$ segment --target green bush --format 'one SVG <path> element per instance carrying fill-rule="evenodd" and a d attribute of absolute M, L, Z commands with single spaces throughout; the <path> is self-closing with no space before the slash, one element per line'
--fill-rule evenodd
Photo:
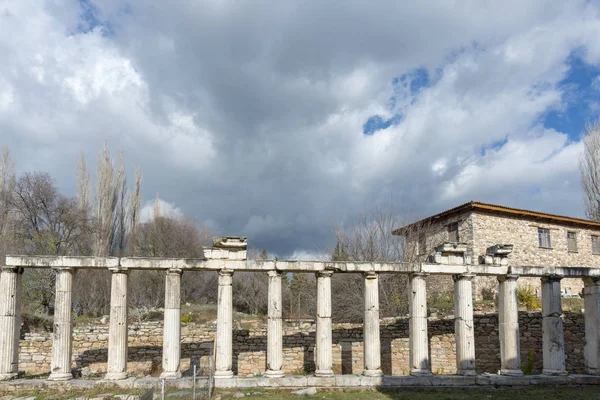
<path fill-rule="evenodd" d="M 193 321 L 193 317 L 191 313 L 187 313 L 187 314 L 182 315 L 181 320 L 182 323 L 191 323 Z"/>
<path fill-rule="evenodd" d="M 528 349 L 527 361 L 523 362 L 521 367 L 524 374 L 527 375 L 531 375 L 533 371 L 533 366 L 535 359 L 535 352 L 533 348 Z"/>

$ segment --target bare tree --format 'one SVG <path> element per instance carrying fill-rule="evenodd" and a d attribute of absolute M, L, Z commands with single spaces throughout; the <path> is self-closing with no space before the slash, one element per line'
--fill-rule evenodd
<path fill-rule="evenodd" d="M 105 141 L 104 147 L 98 158 L 97 169 L 96 196 L 95 200 L 94 243 L 94 255 L 99 256 L 106 256 L 110 254 L 112 239 L 113 241 L 115 228 L 114 221 L 114 217 L 118 201 L 118 195 L 116 187 L 114 183 L 114 167 L 111 159 L 107 141 Z"/>
<path fill-rule="evenodd" d="M 139 224 L 140 217 L 141 195 L 141 183 L 142 179 L 141 170 L 138 168 L 136 171 L 134 185 L 131 196 L 129 200 L 128 210 L 129 216 L 130 246 L 130 254 L 135 256 L 137 253 L 137 228 Z"/>
<path fill-rule="evenodd" d="M 75 200 L 64 196 L 59 193 L 52 178 L 46 173 L 24 173 L 15 183 L 10 203 L 13 216 L 12 227 L 15 243 L 13 249 L 25 254 L 35 254 L 68 255 L 76 253 L 77 243 L 83 234 L 79 226 L 80 220 Z M 44 312 L 48 313 L 53 303 L 54 293 L 55 274 L 53 270 L 45 269 L 32 269 L 27 271 L 24 279 L 25 295 L 29 298 L 30 302 L 39 306 Z"/>
<path fill-rule="evenodd" d="M 600 118 L 594 122 L 586 124 L 586 133 L 583 139 L 584 150 L 579 164 L 584 195 L 584 201 L 586 217 L 591 220 L 600 221 Z"/>
<path fill-rule="evenodd" d="M 391 207 L 385 209 L 376 207 L 361 214 L 348 226 L 338 226 L 334 228 L 336 246 L 332 253 L 332 260 L 339 261 L 399 262 L 404 260 L 406 243 L 403 237 L 391 234 L 393 230 L 405 224 L 405 219 Z M 332 279 L 332 300 L 333 314 L 338 320 L 360 322 L 363 317 L 363 298 L 364 284 L 363 277 L 356 274 L 336 274 Z M 380 274 L 380 298 L 381 316 L 395 316 L 406 313 L 408 296 L 407 287 L 407 277 L 397 274 Z"/>
<path fill-rule="evenodd" d="M 267 314 L 267 309 L 268 277 L 266 273 L 250 273 L 240 272 L 233 275 L 233 302 L 236 310 L 252 314 Z M 260 250 L 255 248 L 250 248 L 247 252 L 247 259 L 268 260 L 268 252 L 264 249 Z"/>
<path fill-rule="evenodd" d="M 137 255 L 155 257 L 192 258 L 201 258 L 203 254 L 202 247 L 210 242 L 210 230 L 205 226 L 198 228 L 192 219 L 179 215 L 162 213 L 158 196 L 154 204 L 154 211 L 152 219 L 142 223 L 136 228 L 135 246 Z M 130 280 L 132 297 L 131 305 L 140 320 L 146 315 L 148 310 L 159 307 L 164 299 L 164 272 L 156 271 L 132 271 Z M 186 272 L 186 276 L 182 281 L 182 302 L 194 301 L 211 302 L 216 301 L 217 285 L 217 280 L 214 273 L 198 272 Z"/>

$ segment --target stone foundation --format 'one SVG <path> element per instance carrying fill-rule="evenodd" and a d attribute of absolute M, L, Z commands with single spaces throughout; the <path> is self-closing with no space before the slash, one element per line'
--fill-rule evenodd
<path fill-rule="evenodd" d="M 157 374 L 161 372 L 163 333 L 162 322 L 147 322 L 140 325 L 129 325 L 128 370 L 133 375 Z M 300 375 L 312 373 L 315 369 L 314 352 L 315 324 L 306 323 L 296 326 L 284 322 L 283 331 L 283 369 L 287 375 Z M 84 374 L 105 372 L 108 352 L 108 325 L 87 325 L 74 328 L 73 349 L 73 367 L 83 370 Z M 266 369 L 267 330 L 266 326 L 250 329 L 233 329 L 233 371 L 240 376 L 261 375 Z M 333 371 L 337 374 L 361 374 L 364 368 L 363 337 L 362 324 L 334 324 L 332 333 L 333 351 Z M 408 329 L 408 317 L 389 323 L 382 321 L 380 326 L 382 371 L 387 375 L 407 375 L 409 366 Z M 453 318 L 429 318 L 428 327 L 432 372 L 439 374 L 456 374 L 456 351 Z M 500 352 L 497 314 L 474 314 L 475 332 L 476 369 L 478 373 L 496 373 L 500 368 Z M 193 361 L 204 370 L 209 366 L 208 359 L 214 350 L 215 326 L 182 324 L 182 371 L 187 370 Z M 528 313 L 520 312 L 519 319 L 522 368 L 538 374 L 542 369 L 542 313 Z M 27 333 L 20 342 L 19 369 L 31 374 L 49 373 L 52 350 L 51 334 Z M 578 313 L 565 313 L 563 322 L 565 343 L 566 368 L 569 373 L 585 373 L 583 349 L 585 341 L 583 315 Z"/>

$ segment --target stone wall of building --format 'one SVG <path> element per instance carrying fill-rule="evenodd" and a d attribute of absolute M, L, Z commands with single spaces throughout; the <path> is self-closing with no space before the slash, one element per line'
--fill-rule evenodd
<path fill-rule="evenodd" d="M 414 261 L 425 262 L 430 254 L 432 254 L 437 246 L 448 241 L 448 225 L 455 222 L 458 222 L 459 241 L 468 245 L 469 251 L 472 247 L 473 239 L 473 232 L 470 218 L 464 214 L 457 214 L 457 215 L 446 218 L 441 221 L 427 224 L 412 230 L 406 235 L 406 261 Z M 425 253 L 419 252 L 419 241 L 420 236 L 425 236 Z M 471 255 L 470 250 L 467 255 Z"/>
<path fill-rule="evenodd" d="M 600 255 L 592 254 L 591 235 L 600 235 L 600 230 L 594 230 L 570 227 L 551 223 L 533 221 L 501 215 L 492 215 L 480 213 L 471 213 L 473 232 L 473 251 L 476 256 L 484 254 L 488 247 L 497 244 L 513 244 L 513 252 L 508 256 L 510 265 L 527 266 L 565 266 L 600 267 Z M 564 279 L 561 283 L 561 288 L 573 293 L 579 293 L 583 287 L 582 279 Z M 550 230 L 551 248 L 540 248 L 538 240 L 538 228 L 544 228 Z M 567 232 L 576 232 L 577 244 L 577 252 L 569 252 L 567 245 Z M 540 288 L 539 279 L 533 279 L 521 278 L 520 284 L 531 284 L 536 288 Z"/>
<path fill-rule="evenodd" d="M 162 351 L 162 322 L 149 322 L 130 326 L 129 336 L 128 369 L 135 375 L 157 374 L 161 371 Z M 87 325 L 75 328 L 73 366 L 85 375 L 104 372 L 106 368 L 108 325 Z M 285 323 L 283 335 L 284 358 L 283 365 L 286 374 L 305 374 L 314 371 L 314 348 L 315 326 L 311 323 L 293 325 Z M 265 370 L 267 333 L 265 326 L 251 329 L 236 329 L 233 336 L 234 372 L 243 376 L 262 374 Z M 361 324 L 333 324 L 333 369 L 336 374 L 360 374 L 363 368 L 363 333 Z M 403 318 L 390 322 L 381 322 L 381 336 L 382 368 L 387 375 L 407 375 L 409 354 L 408 341 L 408 319 Z M 441 319 L 429 318 L 429 329 L 432 372 L 440 374 L 451 374 L 455 372 L 455 349 L 454 320 L 450 318 Z M 476 314 L 474 319 L 476 331 L 476 363 L 478 372 L 496 373 L 500 364 L 497 314 Z M 187 370 L 193 362 L 205 371 L 209 364 L 209 355 L 213 353 L 215 326 L 182 324 L 182 369 Z M 51 334 L 27 333 L 20 343 L 20 368 L 30 374 L 49 373 L 51 354 Z M 533 373 L 542 369 L 542 319 L 540 313 L 520 313 L 521 355 L 524 367 L 530 357 Z M 583 373 L 585 369 L 583 356 L 584 336 L 583 314 L 567 313 L 564 318 L 567 370 L 572 373 Z"/>

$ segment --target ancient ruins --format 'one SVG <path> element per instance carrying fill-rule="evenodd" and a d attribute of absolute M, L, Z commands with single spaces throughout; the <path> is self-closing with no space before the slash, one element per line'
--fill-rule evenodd
<path fill-rule="evenodd" d="M 216 238 L 214 247 L 205 249 L 205 259 L 181 259 L 37 256 L 8 256 L 0 274 L 0 380 L 8 380 L 19 377 L 18 359 L 21 299 L 21 276 L 24 268 L 54 268 L 57 274 L 52 359 L 49 380 L 72 380 L 72 340 L 73 332 L 72 293 L 73 277 L 77 270 L 85 268 L 108 269 L 112 272 L 111 303 L 108 348 L 108 367 L 104 380 L 115 381 L 127 379 L 128 335 L 128 271 L 136 269 L 165 271 L 165 290 L 162 377 L 169 379 L 181 378 L 181 324 L 180 291 L 182 275 L 185 271 L 208 270 L 218 272 L 218 308 L 215 362 L 215 384 L 219 387 L 271 386 L 290 387 L 306 385 L 319 386 L 400 386 L 410 384 L 435 385 L 468 385 L 498 382 L 506 384 L 528 384 L 534 381 L 523 377 L 520 354 L 517 282 L 520 277 L 541 278 L 543 310 L 543 375 L 535 378 L 537 382 L 545 380 L 576 383 L 600 383 L 600 318 L 600 269 L 571 266 L 557 267 L 507 265 L 505 259 L 491 264 L 471 265 L 464 248 L 447 243 L 442 245 L 435 263 L 394 263 L 246 260 L 246 239 L 238 237 Z M 261 378 L 234 377 L 232 346 L 232 276 L 237 271 L 267 273 L 269 277 L 268 300 L 268 328 L 266 370 Z M 315 376 L 284 376 L 283 367 L 282 316 L 282 275 L 288 272 L 315 273 L 317 280 L 317 302 L 315 356 Z M 362 375 L 334 375 L 332 368 L 332 337 L 331 276 L 336 273 L 358 273 L 364 276 L 364 305 L 364 325 L 364 370 Z M 410 284 L 409 365 L 410 377 L 382 376 L 378 286 L 380 274 L 408 274 Z M 432 375 L 428 334 L 426 275 L 452 275 L 454 283 L 454 294 L 457 376 Z M 476 373 L 472 281 L 475 276 L 497 277 L 499 301 L 499 331 L 501 363 L 498 375 L 481 377 Z M 589 376 L 566 376 L 560 281 L 564 277 L 584 279 L 585 285 L 585 360 Z M 507 252 L 498 252 L 497 258 L 506 257 Z"/>

